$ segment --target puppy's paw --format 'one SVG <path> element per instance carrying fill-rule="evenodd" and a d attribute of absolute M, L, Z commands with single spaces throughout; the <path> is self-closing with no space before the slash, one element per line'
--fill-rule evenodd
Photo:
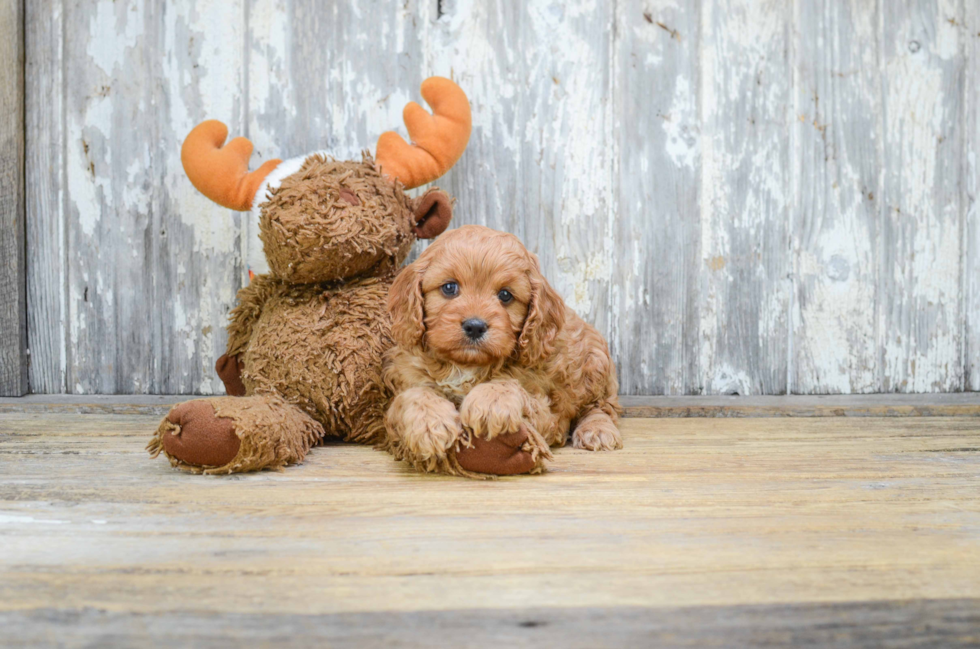
<path fill-rule="evenodd" d="M 426 471 L 436 471 L 462 433 L 459 416 L 454 405 L 449 401 L 435 397 L 423 391 L 410 390 L 398 395 L 387 415 L 387 427 L 391 445 L 396 451 L 396 456 L 408 459 L 419 468 Z"/>
<path fill-rule="evenodd" d="M 491 440 L 497 436 L 508 433 L 516 433 L 522 429 L 527 409 L 528 396 L 522 387 L 515 381 L 500 381 L 480 384 L 470 391 L 463 401 L 459 410 L 461 424 L 476 437 Z"/>
<path fill-rule="evenodd" d="M 425 460 L 445 457 L 448 451 L 458 439 L 461 433 L 461 428 L 455 412 L 451 415 L 423 417 L 404 428 L 401 432 L 401 441 L 403 449 L 416 460 Z"/>
<path fill-rule="evenodd" d="M 622 440 L 620 432 L 615 424 L 609 416 L 603 412 L 594 412 L 581 419 L 578 423 L 573 433 L 573 444 L 575 448 L 593 451 L 607 451 L 622 449 Z"/>
<path fill-rule="evenodd" d="M 457 443 L 455 456 L 459 465 L 468 472 L 482 474 L 504 476 L 540 472 L 543 468 L 543 456 L 535 452 L 529 440 L 527 431 L 523 429 L 517 432 L 500 434 L 489 440 L 474 436 L 470 436 L 467 444 L 462 441 Z"/>

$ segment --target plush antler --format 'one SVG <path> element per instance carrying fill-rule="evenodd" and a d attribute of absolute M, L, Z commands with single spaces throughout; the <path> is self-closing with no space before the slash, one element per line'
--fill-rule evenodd
<path fill-rule="evenodd" d="M 198 190 L 213 201 L 225 207 L 241 211 L 249 210 L 256 193 L 263 180 L 282 160 L 276 159 L 268 160 L 255 171 L 248 173 L 248 164 L 253 148 L 252 142 L 243 137 L 237 137 L 223 147 L 229 130 L 221 121 L 209 120 L 198 124 L 187 136 L 181 149 L 181 160 L 187 176 Z"/>
<path fill-rule="evenodd" d="M 392 131 L 383 133 L 378 140 L 376 159 L 384 174 L 393 180 L 397 179 L 408 189 L 420 186 L 438 178 L 451 168 L 463 153 L 469 138 L 471 129 L 471 116 L 469 104 L 465 94 L 453 81 L 440 77 L 430 77 L 421 84 L 421 95 L 433 109 L 433 116 L 415 102 L 408 103 L 403 112 L 403 118 L 414 145 L 407 144 L 402 137 Z"/>

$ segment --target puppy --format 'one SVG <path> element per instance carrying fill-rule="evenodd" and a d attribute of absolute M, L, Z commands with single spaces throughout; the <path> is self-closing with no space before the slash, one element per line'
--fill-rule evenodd
<path fill-rule="evenodd" d="M 544 459 L 551 459 L 549 446 L 563 446 L 571 429 L 574 448 L 609 451 L 623 446 L 618 428 L 618 383 L 608 347 L 601 335 L 568 307 L 541 274 L 538 260 L 515 236 L 471 224 L 442 235 L 398 275 L 388 294 L 395 346 L 385 355 L 385 382 L 394 395 L 386 414 L 387 448 L 398 458 L 407 460 L 419 470 L 460 475 L 532 473 L 542 471 Z"/>

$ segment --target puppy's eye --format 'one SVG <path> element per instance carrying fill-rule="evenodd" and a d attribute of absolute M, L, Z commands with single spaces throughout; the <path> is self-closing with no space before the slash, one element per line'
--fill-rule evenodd
<path fill-rule="evenodd" d="M 509 290 L 505 289 L 501 289 L 498 293 L 498 299 L 505 305 L 509 303 L 514 299 L 512 295 Z"/>
<path fill-rule="evenodd" d="M 451 281 L 443 284 L 440 288 L 443 295 L 448 298 L 454 297 L 459 294 L 459 287 L 457 283 Z"/>

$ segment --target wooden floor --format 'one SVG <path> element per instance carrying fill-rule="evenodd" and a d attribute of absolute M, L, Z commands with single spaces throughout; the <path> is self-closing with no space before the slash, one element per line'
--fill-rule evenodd
<path fill-rule="evenodd" d="M 143 451 L 156 416 L 23 412 L 0 412 L 0 646 L 233 646 L 246 641 L 252 646 L 481 646 L 492 643 L 502 646 L 980 646 L 980 420 L 972 417 L 873 418 L 624 419 L 625 450 L 602 455 L 563 448 L 547 475 L 483 482 L 415 475 L 383 453 L 359 446 L 333 445 L 315 450 L 305 464 L 281 472 L 213 478 L 181 474 Z"/>

